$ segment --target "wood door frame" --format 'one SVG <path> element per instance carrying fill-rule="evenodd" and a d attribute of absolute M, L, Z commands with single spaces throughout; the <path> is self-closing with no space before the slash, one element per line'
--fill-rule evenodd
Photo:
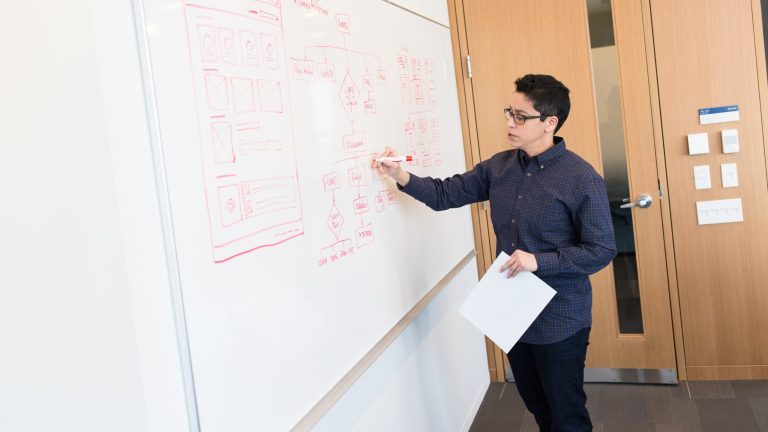
<path fill-rule="evenodd" d="M 682 329 L 682 323 L 673 234 L 671 211 L 668 198 L 664 197 L 658 200 L 661 207 L 665 254 L 666 258 L 670 305 L 672 317 L 673 335 L 678 378 L 681 382 L 687 380 L 684 344 Z M 655 50 L 650 5 L 650 0 L 642 0 L 643 32 L 646 50 L 647 66 L 651 99 L 651 110 L 654 142 L 660 191 L 664 194 L 668 189 L 667 167 L 665 157 L 659 91 L 657 75 Z"/>
<path fill-rule="evenodd" d="M 454 59 L 454 69 L 457 86 L 466 164 L 468 170 L 474 167 L 481 159 L 478 142 L 477 125 L 474 106 L 474 99 L 469 72 L 466 67 L 465 54 L 468 50 L 464 20 L 462 0 L 448 0 L 448 5 L 450 30 Z M 487 206 L 483 204 L 471 204 L 471 211 L 475 242 L 478 274 L 481 278 L 493 261 L 492 248 L 490 241 Z M 505 367 L 506 357 L 505 353 L 486 337 L 486 349 L 490 379 L 494 382 L 502 382 L 506 380 Z"/>

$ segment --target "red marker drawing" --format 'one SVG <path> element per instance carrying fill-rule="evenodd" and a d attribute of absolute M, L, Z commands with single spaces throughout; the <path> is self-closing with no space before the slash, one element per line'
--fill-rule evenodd
<path fill-rule="evenodd" d="M 409 162 L 413 160 L 413 157 L 409 155 L 409 156 L 384 157 L 383 157 L 375 159 L 376 162 Z"/>

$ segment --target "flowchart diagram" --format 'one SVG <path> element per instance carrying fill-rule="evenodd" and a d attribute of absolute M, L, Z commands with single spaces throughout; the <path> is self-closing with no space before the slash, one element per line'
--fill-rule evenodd
<path fill-rule="evenodd" d="M 221 262 L 258 249 L 275 246 L 304 234 L 308 228 L 320 226 L 315 219 L 322 214 L 327 240 L 319 250 L 317 265 L 323 266 L 334 263 L 376 242 L 376 215 L 398 204 L 393 184 L 382 180 L 370 167 L 373 154 L 389 144 L 414 157 L 409 166 L 427 169 L 442 166 L 441 131 L 435 82 L 434 60 L 403 46 L 396 52 L 381 54 L 357 47 L 354 17 L 342 11 L 333 11 L 318 1 L 298 1 L 283 4 L 278 0 L 253 0 L 244 8 L 239 0 L 203 4 L 200 0 L 184 3 L 201 141 L 202 166 L 214 261 Z M 318 179 L 326 204 L 325 209 L 305 209 L 301 199 L 303 175 L 297 161 L 295 110 L 290 107 L 291 91 L 312 97 L 318 87 L 335 95 L 323 108 L 338 114 L 340 127 L 334 144 L 325 149 L 333 158 Z M 327 28 L 323 40 L 288 49 L 282 23 L 286 6 L 319 15 Z M 386 142 L 366 129 L 374 122 L 402 118 L 398 142 Z M 379 103 L 386 94 L 389 104 Z"/>

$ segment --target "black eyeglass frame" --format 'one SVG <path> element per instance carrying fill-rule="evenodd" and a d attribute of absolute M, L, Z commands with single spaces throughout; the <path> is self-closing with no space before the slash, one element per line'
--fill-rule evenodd
<path fill-rule="evenodd" d="M 516 125 L 524 125 L 527 120 L 539 118 L 542 123 L 547 118 L 555 115 L 550 114 L 530 115 L 526 115 L 513 112 L 511 107 L 505 107 L 504 110 L 504 115 L 507 120 L 513 119 Z"/>

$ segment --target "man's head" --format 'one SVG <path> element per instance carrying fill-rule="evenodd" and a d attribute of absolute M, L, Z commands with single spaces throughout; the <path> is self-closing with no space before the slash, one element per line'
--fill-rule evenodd
<path fill-rule="evenodd" d="M 569 114 L 570 106 L 569 89 L 560 81 L 549 75 L 528 74 L 515 80 L 516 92 L 524 94 L 532 103 L 535 110 L 542 115 L 553 116 L 557 117 L 558 122 L 554 130 L 555 134 L 560 129 L 565 122 Z"/>
<path fill-rule="evenodd" d="M 567 118 L 570 108 L 569 90 L 559 81 L 549 75 L 527 75 L 515 80 L 516 90 L 510 100 L 510 106 L 504 110 L 508 128 L 508 137 L 512 148 L 521 150 L 530 156 L 538 155 L 552 146 L 554 133 L 558 131 Z"/>

